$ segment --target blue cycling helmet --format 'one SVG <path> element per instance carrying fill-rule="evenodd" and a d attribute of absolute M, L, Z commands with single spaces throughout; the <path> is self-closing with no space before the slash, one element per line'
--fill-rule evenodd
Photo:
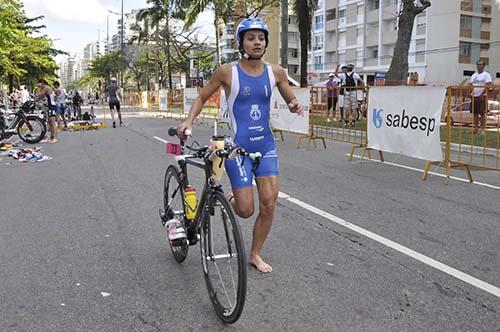
<path fill-rule="evenodd" d="M 247 18 L 240 22 L 237 28 L 237 43 L 241 51 L 243 47 L 243 32 L 250 30 L 259 30 L 264 32 L 266 44 L 266 49 L 269 43 L 269 30 L 267 25 L 262 19 L 258 18 Z"/>

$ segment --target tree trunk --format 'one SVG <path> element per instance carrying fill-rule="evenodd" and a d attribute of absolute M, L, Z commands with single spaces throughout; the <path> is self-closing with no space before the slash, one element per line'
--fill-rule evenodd
<path fill-rule="evenodd" d="M 169 24 L 169 19 L 167 15 L 166 22 L 166 30 L 167 54 L 168 72 L 168 76 L 169 88 L 171 91 L 173 90 L 172 75 L 171 56 L 170 47 L 170 37 L 171 37 L 170 33 Z"/>
<path fill-rule="evenodd" d="M 220 42 L 221 32 L 223 25 L 222 19 L 221 18 L 217 16 L 217 12 L 216 11 L 216 16 L 214 21 L 216 33 L 215 32 L 216 38 L 216 49 L 217 63 L 217 67 L 220 67 L 222 63 L 221 53 Z"/>
<path fill-rule="evenodd" d="M 301 57 L 300 62 L 301 60 L 300 77 L 300 86 L 303 87 L 307 87 L 308 83 L 308 79 L 307 75 L 308 71 L 307 64 L 308 66 L 308 42 L 306 38 L 301 34 L 300 39 Z"/>
<path fill-rule="evenodd" d="M 387 76 L 387 84 L 392 85 L 397 85 L 406 84 L 408 75 L 408 55 L 412 34 L 415 17 L 431 5 L 430 0 L 420 0 L 421 6 L 415 6 L 414 0 L 403 0 L 403 8 L 399 16 L 398 31 L 398 35 L 390 67 Z"/>
<path fill-rule="evenodd" d="M 288 18 L 289 20 L 288 13 L 288 0 L 281 0 L 281 42 L 280 54 L 281 60 L 281 65 L 284 69 L 288 67 Z"/>

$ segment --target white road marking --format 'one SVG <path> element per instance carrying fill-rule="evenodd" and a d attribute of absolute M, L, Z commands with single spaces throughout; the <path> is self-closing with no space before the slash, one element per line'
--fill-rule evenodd
<path fill-rule="evenodd" d="M 415 171 L 422 173 L 424 173 L 424 170 L 408 166 L 395 163 L 386 161 L 382 162 L 379 160 L 372 160 L 364 158 L 363 160 L 367 160 L 368 161 L 381 163 L 397 167 Z M 491 189 L 500 190 L 500 186 L 497 186 L 481 182 L 474 181 L 472 184 L 490 188 Z M 453 176 L 450 176 L 450 180 L 451 179 L 458 181 L 469 183 L 468 179 L 461 178 Z M 429 171 L 429 175 L 430 174 L 438 176 L 445 178 L 446 176 L 445 174 Z M 361 159 L 361 157 L 357 155 L 353 155 L 353 157 L 360 159 Z M 350 154 L 345 154 L 348 155 Z"/>
<path fill-rule="evenodd" d="M 155 139 L 160 141 L 161 142 L 165 143 L 165 145 L 168 141 L 165 140 L 159 137 L 155 136 L 152 137 L 155 138 Z"/>
<path fill-rule="evenodd" d="M 284 199 L 318 215 L 371 239 L 419 261 L 449 275 L 500 298 L 500 288 L 497 287 L 440 262 L 397 243 L 342 219 L 299 200 L 290 196 L 283 192 L 279 192 L 278 197 Z M 383 162 L 387 164 L 422 172 L 422 170 L 406 166 L 387 162 Z M 154 136 L 154 138 L 162 142 L 166 143 L 166 141 L 158 137 Z M 453 177 L 453 179 L 469 182 L 467 180 Z M 442 176 L 442 174 L 432 172 L 431 174 Z M 495 189 L 500 189 L 499 187 L 491 186 Z M 104 297 L 106 293 L 101 293 Z M 359 158 L 359 156 L 354 156 Z"/>
<path fill-rule="evenodd" d="M 65 306 L 65 303 L 61 303 L 61 306 Z"/>
<path fill-rule="evenodd" d="M 110 293 L 105 292 L 101 292 L 101 294 L 103 297 L 107 297 L 111 295 Z"/>
<path fill-rule="evenodd" d="M 340 225 L 391 248 L 415 259 L 434 268 L 487 292 L 500 298 L 500 288 L 483 281 L 442 263 L 399 244 L 360 227 L 310 205 L 292 197 L 288 197 L 288 201 Z"/>
<path fill-rule="evenodd" d="M 335 265 L 331 263 L 327 263 L 327 265 L 332 266 L 333 266 Z"/>

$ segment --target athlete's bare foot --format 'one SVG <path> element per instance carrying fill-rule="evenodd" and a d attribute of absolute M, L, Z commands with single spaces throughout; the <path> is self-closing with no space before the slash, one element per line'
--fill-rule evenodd
<path fill-rule="evenodd" d="M 260 272 L 264 273 L 268 273 L 272 272 L 272 268 L 269 264 L 265 263 L 263 259 L 258 255 L 254 256 L 251 256 L 250 259 L 249 264 L 254 267 Z"/>

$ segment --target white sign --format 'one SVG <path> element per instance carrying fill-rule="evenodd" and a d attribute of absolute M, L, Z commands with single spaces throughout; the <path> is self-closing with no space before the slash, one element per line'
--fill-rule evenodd
<path fill-rule="evenodd" d="M 168 90 L 167 90 L 164 89 L 159 91 L 159 110 L 162 111 L 167 110 L 168 106 Z"/>
<path fill-rule="evenodd" d="M 220 98 L 220 117 L 219 121 L 222 123 L 231 123 L 230 118 L 228 106 L 227 99 L 225 95 L 225 90 L 223 89 L 221 89 Z"/>
<path fill-rule="evenodd" d="M 442 161 L 442 151 L 440 139 L 440 120 L 446 89 L 442 87 L 406 87 L 374 87 L 369 90 L 368 115 L 368 147 L 374 149 L 396 153 L 431 161 Z"/>
<path fill-rule="evenodd" d="M 309 89 L 305 88 L 292 88 L 293 91 L 300 104 L 302 104 L 305 113 L 301 116 L 290 112 L 287 104 L 281 96 L 277 87 L 273 92 L 271 100 L 270 116 L 271 126 L 275 129 L 296 133 L 309 135 L 309 127 L 310 95 Z"/>
<path fill-rule="evenodd" d="M 187 114 L 188 114 L 195 100 L 198 96 L 198 92 L 197 88 L 185 88 L 184 91 L 184 113 Z"/>
<path fill-rule="evenodd" d="M 142 109 L 148 109 L 148 93 L 147 91 L 143 91 L 142 94 Z"/>

